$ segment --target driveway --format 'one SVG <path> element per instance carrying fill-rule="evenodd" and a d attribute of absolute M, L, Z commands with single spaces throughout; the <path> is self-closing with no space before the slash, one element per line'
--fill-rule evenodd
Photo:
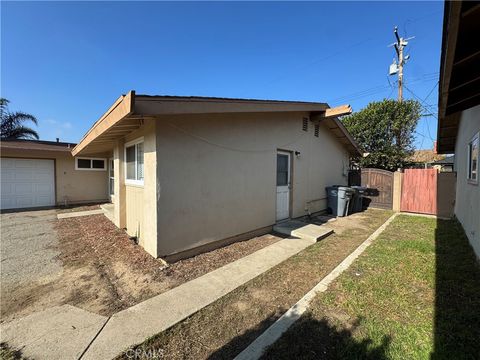
<path fill-rule="evenodd" d="M 279 240 L 276 236 L 266 235 L 230 245 L 195 257 L 179 261 L 166 267 L 162 261 L 154 258 L 133 242 L 124 231 L 120 230 L 102 214 L 62 219 L 57 220 L 57 214 L 66 210 L 53 209 L 0 214 L 2 236 L 1 247 L 1 313 L 0 322 L 5 322 L 56 306 L 69 304 L 97 314 L 108 316 L 175 287 L 256 251 Z M 82 206 L 79 210 L 85 210 Z"/>
<path fill-rule="evenodd" d="M 62 274 L 62 263 L 57 258 L 59 254 L 58 250 L 58 242 L 55 229 L 56 210 L 42 210 L 38 211 L 30 211 L 1 214 L 1 240 L 0 244 L 1 256 L 1 286 L 2 300 L 1 313 L 3 322 L 5 314 L 10 313 L 16 303 L 28 301 L 29 296 L 23 293 L 22 289 L 36 287 L 41 287 L 58 279 Z"/>

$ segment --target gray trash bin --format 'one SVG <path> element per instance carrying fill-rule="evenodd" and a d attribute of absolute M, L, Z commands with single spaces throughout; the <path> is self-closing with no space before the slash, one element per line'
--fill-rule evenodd
<path fill-rule="evenodd" d="M 342 217 L 348 215 L 349 211 L 349 204 L 354 192 L 351 188 L 344 186 L 339 185 L 335 185 L 326 188 L 327 194 L 327 208 L 328 212 L 335 216 Z"/>
<path fill-rule="evenodd" d="M 363 196 L 365 193 L 367 189 L 366 187 L 358 186 L 351 186 L 351 187 L 354 191 L 353 197 L 350 202 L 349 207 L 349 213 L 361 212 L 363 209 Z"/>

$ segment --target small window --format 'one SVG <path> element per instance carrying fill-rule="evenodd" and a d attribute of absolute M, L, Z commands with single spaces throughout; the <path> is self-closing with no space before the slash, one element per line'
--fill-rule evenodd
<path fill-rule="evenodd" d="M 143 185 L 144 179 L 144 159 L 143 142 L 143 138 L 127 144 L 125 148 L 126 170 L 126 183 L 129 184 L 139 185 Z"/>
<path fill-rule="evenodd" d="M 106 159 L 92 158 L 75 158 L 75 162 L 76 160 L 75 166 L 76 170 L 88 170 L 101 171 L 105 171 L 106 169 Z"/>
<path fill-rule="evenodd" d="M 277 154 L 277 186 L 287 186 L 289 181 L 288 176 L 289 178 L 289 156 L 285 154 Z"/>
<path fill-rule="evenodd" d="M 468 167 L 467 178 L 469 182 L 473 183 L 478 184 L 478 174 L 479 146 L 480 148 L 479 139 L 479 133 L 477 133 L 468 144 L 468 151 L 467 149 L 468 157 Z"/>
<path fill-rule="evenodd" d="M 314 132 L 314 136 L 317 137 L 319 137 L 319 124 L 315 124 Z"/>

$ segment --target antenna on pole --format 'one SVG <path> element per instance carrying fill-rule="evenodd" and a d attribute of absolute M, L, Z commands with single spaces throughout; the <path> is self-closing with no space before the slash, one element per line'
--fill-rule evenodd
<path fill-rule="evenodd" d="M 389 75 L 393 75 L 397 74 L 398 78 L 398 100 L 400 103 L 403 99 L 403 68 L 406 63 L 410 57 L 410 55 L 404 56 L 404 49 L 408 44 L 408 40 L 415 38 L 413 37 L 406 38 L 399 37 L 397 25 L 394 29 L 394 34 L 396 38 L 396 42 L 387 46 L 389 47 L 394 46 L 396 53 L 396 59 L 394 58 L 392 63 L 389 68 Z"/>

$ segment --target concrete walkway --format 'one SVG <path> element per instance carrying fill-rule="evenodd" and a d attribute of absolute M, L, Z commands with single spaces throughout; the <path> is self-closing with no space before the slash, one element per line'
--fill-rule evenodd
<path fill-rule="evenodd" d="M 6 341 L 14 348 L 21 349 L 24 355 L 40 359 L 62 358 L 67 359 L 111 359 L 130 347 L 136 345 L 176 324 L 242 285 L 315 243 L 312 239 L 298 239 L 288 238 L 279 241 L 256 252 L 168 291 L 115 314 L 109 318 L 89 313 L 83 310 L 67 305 L 46 310 L 6 324 L 2 324 L 1 341 Z M 331 229 L 322 226 L 324 237 L 332 233 Z M 32 341 L 32 330 L 35 335 Z M 80 321 L 85 317 L 85 322 Z"/>
<path fill-rule="evenodd" d="M 72 218 L 77 217 L 93 215 L 100 214 L 104 214 L 104 210 L 100 209 L 96 209 L 98 210 L 91 210 L 75 212 L 63 213 L 57 214 L 57 218 L 60 219 Z"/>
<path fill-rule="evenodd" d="M 203 308 L 242 285 L 311 245 L 316 242 L 309 239 L 284 239 L 256 252 L 173 289 L 113 315 L 85 353 L 82 359 L 110 359 L 132 346 L 141 343 L 146 339 L 167 329 Z"/>
<path fill-rule="evenodd" d="M 91 313 L 76 307 L 69 305 L 63 305 L 54 307 L 48 309 L 2 325 L 1 328 L 1 342 L 6 342 L 12 348 L 20 351 L 25 358 L 31 359 L 74 360 L 78 359 L 107 320 L 107 317 Z"/>
<path fill-rule="evenodd" d="M 317 294 L 327 290 L 329 285 L 342 273 L 351 266 L 351 265 L 365 250 L 386 228 L 394 219 L 399 213 L 395 213 L 381 226 L 362 243 L 333 270 L 326 276 L 314 287 L 283 315 L 235 358 L 235 360 L 252 360 L 259 359 L 267 348 L 274 343 L 307 311 L 311 302 Z"/>

